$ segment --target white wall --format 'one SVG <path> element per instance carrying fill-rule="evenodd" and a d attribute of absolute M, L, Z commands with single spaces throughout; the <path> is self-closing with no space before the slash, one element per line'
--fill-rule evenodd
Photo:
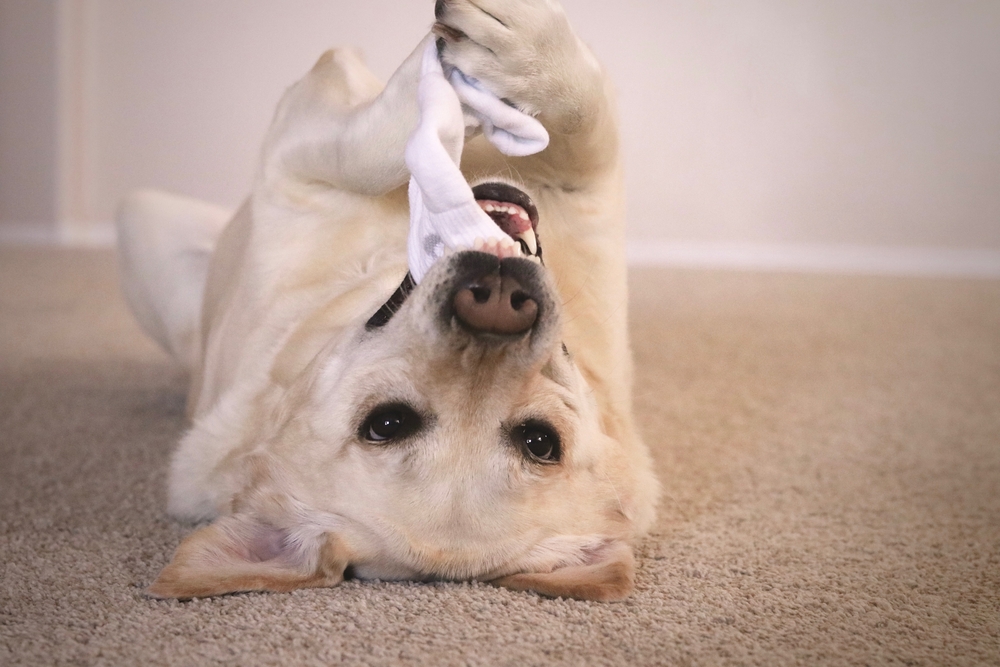
<path fill-rule="evenodd" d="M 649 3 L 625 3 L 609 34 L 601 35 L 600 50 L 620 77 L 628 142 L 636 235 L 725 241 L 790 242 L 1000 247 L 1000 3 L 995 0 L 734 0 L 726 3 L 671 0 L 652 12 Z M 581 16 L 588 24 L 600 21 L 600 12 L 593 8 Z"/>
<path fill-rule="evenodd" d="M 53 232 L 57 215 L 57 143 L 55 134 L 57 93 L 56 4 L 54 0 L 1 0 L 0 5 L 0 231 L 11 237 L 43 237 Z"/>
<path fill-rule="evenodd" d="M 234 206 L 247 194 L 261 141 L 282 92 L 309 69 L 322 52 L 334 45 L 355 43 L 364 48 L 371 67 L 386 79 L 426 33 L 433 19 L 432 2 L 305 0 L 171 0 L 167 2 L 145 2 L 141 0 L 92 0 L 95 30 L 93 50 L 96 73 L 92 132 L 95 149 L 90 170 L 94 217 L 108 220 L 123 192 L 140 185 L 154 185 Z"/>
<path fill-rule="evenodd" d="M 1000 6 L 996 0 L 645 0 L 563 0 L 574 23 L 618 81 L 628 168 L 630 238 L 646 259 L 733 261 L 850 252 L 870 263 L 921 253 L 1000 270 Z M 432 21 L 432 2 L 387 0 L 170 0 L 56 0 L 57 4 L 76 3 L 83 81 L 77 209 L 83 222 L 109 221 L 118 199 L 131 187 L 153 184 L 234 206 L 247 191 L 259 142 L 279 94 L 331 44 L 353 43 L 363 47 L 375 71 L 386 78 Z M 2 107 L 5 134 L 13 117 Z M 3 7 L 35 0 L 0 0 Z"/>

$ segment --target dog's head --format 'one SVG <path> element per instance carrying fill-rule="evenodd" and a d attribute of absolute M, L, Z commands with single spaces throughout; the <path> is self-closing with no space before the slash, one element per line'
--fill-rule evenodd
<path fill-rule="evenodd" d="M 561 341 L 560 304 L 550 275 L 539 261 L 537 240 L 516 231 L 530 259 L 467 251 L 443 257 L 408 295 L 406 285 L 375 315 L 329 343 L 300 377 L 267 407 L 256 443 L 234 468 L 236 494 L 231 513 L 188 537 L 150 591 L 157 596 L 192 597 L 242 590 L 279 590 L 336 584 L 345 576 L 387 579 L 478 579 L 513 588 L 587 599 L 620 599 L 632 589 L 633 565 L 631 549 L 634 472 L 621 444 L 605 433 L 593 394 Z M 505 230 L 511 226 L 502 217 L 524 213 L 535 227 L 538 218 L 524 192 L 495 185 L 476 194 Z"/>

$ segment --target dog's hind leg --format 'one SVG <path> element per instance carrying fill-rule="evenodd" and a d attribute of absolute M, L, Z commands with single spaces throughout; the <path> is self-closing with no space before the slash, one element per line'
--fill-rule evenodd
<path fill-rule="evenodd" d="M 384 87 L 368 69 L 355 49 L 347 48 L 332 49 L 323 55 L 308 74 L 288 90 L 280 103 L 264 144 L 263 187 L 282 186 L 282 176 L 302 181 L 324 184 L 335 189 L 367 196 L 380 196 L 406 183 L 409 173 L 404 161 L 405 145 L 419 118 L 417 98 L 421 58 L 428 36 L 399 67 Z"/>
<path fill-rule="evenodd" d="M 153 190 L 140 190 L 130 194 L 123 202 L 117 214 L 118 250 L 121 283 L 127 302 L 142 328 L 190 372 L 196 368 L 201 352 L 200 322 L 202 305 L 210 258 L 218 238 L 232 212 L 204 202 Z"/>

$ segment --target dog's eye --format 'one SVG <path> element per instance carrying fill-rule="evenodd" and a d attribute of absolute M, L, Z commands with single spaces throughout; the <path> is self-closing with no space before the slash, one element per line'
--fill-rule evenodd
<path fill-rule="evenodd" d="M 544 423 L 535 421 L 528 421 L 513 429 L 512 436 L 515 442 L 527 456 L 536 461 L 543 463 L 557 463 L 561 457 L 561 446 L 560 439 L 556 431 L 550 426 Z"/>
<path fill-rule="evenodd" d="M 374 409 L 367 418 L 360 429 L 362 438 L 372 442 L 383 442 L 404 437 L 413 433 L 419 429 L 421 421 L 417 413 L 406 405 L 398 404 L 380 406 Z"/>

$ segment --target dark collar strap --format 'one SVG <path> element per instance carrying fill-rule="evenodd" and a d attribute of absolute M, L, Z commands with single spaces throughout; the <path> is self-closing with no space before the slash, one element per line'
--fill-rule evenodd
<path fill-rule="evenodd" d="M 381 307 L 366 323 L 366 329 L 371 330 L 384 326 L 399 309 L 416 286 L 417 285 L 408 271 L 400 285 L 384 304 Z"/>

